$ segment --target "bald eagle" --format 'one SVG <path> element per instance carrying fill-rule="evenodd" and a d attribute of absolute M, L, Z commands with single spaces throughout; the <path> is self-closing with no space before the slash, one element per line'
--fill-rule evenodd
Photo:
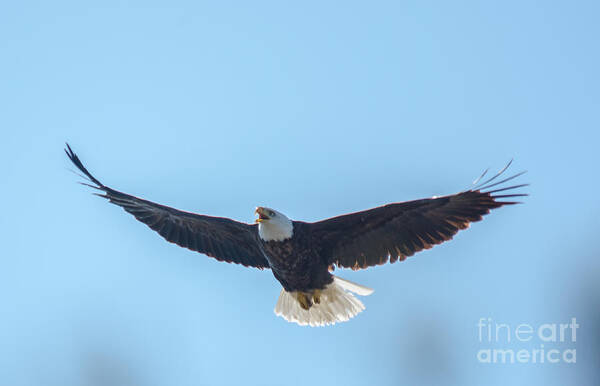
<path fill-rule="evenodd" d="M 279 211 L 266 207 L 256 207 L 255 212 L 258 217 L 254 224 L 241 223 L 228 218 L 207 216 L 178 210 L 120 192 L 103 184 L 86 169 L 78 157 L 67 143 L 66 154 L 89 182 L 83 183 L 102 192 L 96 194 L 121 207 L 168 241 L 219 260 L 260 269 L 270 269 L 282 287 L 274 312 L 286 320 L 302 325 L 321 326 L 346 321 L 360 313 L 366 307 L 352 293 L 363 296 L 372 294 L 372 289 L 332 275 L 334 266 L 356 270 L 404 260 L 418 252 L 451 239 L 459 230 L 466 229 L 471 222 L 480 221 L 491 209 L 518 203 L 514 201 L 498 201 L 527 195 L 520 193 L 502 193 L 528 185 L 524 184 L 502 187 L 496 187 L 519 176 L 524 172 L 497 181 L 511 163 L 485 182 L 477 184 L 486 173 L 479 178 L 471 189 L 451 195 L 390 204 L 359 212 L 347 214 L 312 223 L 292 220 Z"/>

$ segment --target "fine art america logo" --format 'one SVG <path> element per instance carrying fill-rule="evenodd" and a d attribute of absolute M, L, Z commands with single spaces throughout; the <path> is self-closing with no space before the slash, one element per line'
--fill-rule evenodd
<path fill-rule="evenodd" d="M 526 323 L 521 323 L 517 325 L 512 325 L 505 323 L 498 323 L 489 318 L 481 318 L 477 324 L 479 341 L 483 347 L 477 352 L 477 360 L 482 363 L 531 363 L 535 364 L 554 363 L 576 363 L 576 353 L 575 344 L 578 325 L 574 316 L 569 323 L 546 323 L 538 325 L 533 325 Z"/>

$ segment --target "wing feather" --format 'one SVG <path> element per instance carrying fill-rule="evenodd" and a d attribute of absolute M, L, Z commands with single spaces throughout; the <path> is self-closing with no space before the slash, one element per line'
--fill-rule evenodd
<path fill-rule="evenodd" d="M 493 209 L 518 203 L 514 201 L 499 201 L 499 199 L 527 196 L 524 194 L 511 194 L 495 195 L 493 194 L 527 186 L 523 184 L 505 187 L 490 191 L 485 190 L 511 180 L 522 173 L 494 182 L 508 167 L 510 163 L 505 168 L 476 188 L 452 195 L 428 199 L 424 199 L 386 205 L 368 210 L 344 215 L 309 224 L 314 244 L 320 245 L 322 257 L 328 265 L 334 264 L 340 267 L 360 269 L 391 262 L 402 261 L 420 251 L 448 241 L 460 230 L 468 228 L 470 223 L 479 221 Z"/>
<path fill-rule="evenodd" d="M 206 216 L 182 211 L 117 191 L 104 185 L 88 172 L 78 157 L 67 144 L 65 151 L 72 162 L 87 178 L 94 185 L 83 183 L 103 192 L 99 196 L 120 207 L 148 226 L 166 240 L 188 249 L 202 253 L 221 261 L 255 267 L 261 269 L 270 267 L 260 247 L 255 223 L 253 225 L 237 222 L 227 218 Z"/>

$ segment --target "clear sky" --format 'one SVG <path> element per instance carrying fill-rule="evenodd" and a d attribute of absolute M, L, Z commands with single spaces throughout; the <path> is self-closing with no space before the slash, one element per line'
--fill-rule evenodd
<path fill-rule="evenodd" d="M 6 2 L 0 9 L 0 194 L 2 198 L 0 221 L 0 383 L 8 385 L 420 385 L 591 384 L 599 378 L 600 328 L 598 157 L 600 100 L 599 3 L 594 1 L 370 2 L 219 2 L 176 1 L 20 2 Z M 90 194 L 90 189 L 80 186 L 62 149 L 67 140 L 95 175 L 111 187 L 177 208 L 252 222 L 255 205 L 271 206 L 295 219 L 309 221 L 392 202 L 452 193 L 465 189 L 487 167 L 497 170 L 514 157 L 513 171 L 529 170 L 519 181 L 531 183 L 525 205 L 501 209 L 445 244 L 399 263 L 357 272 L 338 270 L 336 274 L 376 289 L 372 296 L 362 299 L 368 309 L 350 322 L 326 328 L 309 328 L 287 323 L 272 313 L 281 286 L 270 273 L 226 264 L 169 244 L 121 210 Z M 576 342 L 515 341 L 479 342 L 477 322 L 533 325 L 569 322 L 574 316 L 580 326 Z M 477 352 L 486 348 L 533 349 L 577 349 L 577 364 L 480 364 Z"/>

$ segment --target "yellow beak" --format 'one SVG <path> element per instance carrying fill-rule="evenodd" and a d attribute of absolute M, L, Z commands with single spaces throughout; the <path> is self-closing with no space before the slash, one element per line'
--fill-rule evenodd
<path fill-rule="evenodd" d="M 257 207 L 255 211 L 255 214 L 258 214 L 259 218 L 256 219 L 255 222 L 258 223 L 262 222 L 269 219 L 270 218 L 266 215 L 263 207 Z"/>

